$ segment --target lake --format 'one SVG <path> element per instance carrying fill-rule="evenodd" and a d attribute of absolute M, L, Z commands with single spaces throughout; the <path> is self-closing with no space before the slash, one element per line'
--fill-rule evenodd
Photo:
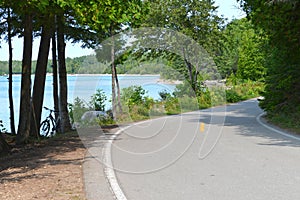
<path fill-rule="evenodd" d="M 78 97 L 88 102 L 89 102 L 91 96 L 95 93 L 97 89 L 102 89 L 105 93 L 109 100 L 111 98 L 111 75 L 68 75 L 68 102 L 71 103 L 73 102 L 74 98 Z M 159 99 L 159 92 L 165 90 L 171 93 L 175 90 L 175 85 L 173 84 L 161 83 L 159 75 L 119 75 L 119 79 L 120 87 L 123 88 L 128 87 L 134 85 L 142 86 L 147 92 L 147 96 L 151 97 L 155 99 Z M 3 122 L 4 127 L 10 131 L 9 118 L 9 112 L 8 89 L 8 80 L 6 76 L 0 76 L 0 107 L 2 108 L 0 114 L 0 118 Z M 19 113 L 21 79 L 21 75 L 13 75 L 13 91 L 14 105 L 16 128 L 18 123 Z M 53 88 L 52 79 L 52 75 L 47 75 L 46 80 L 45 92 L 44 97 L 44 106 L 51 108 L 53 108 L 53 101 L 52 92 Z M 109 109 L 111 106 L 108 100 L 106 103 L 106 109 Z M 43 112 L 42 118 L 43 120 L 48 113 L 47 112 Z M 32 84 L 34 79 L 34 76 L 32 76 Z"/>

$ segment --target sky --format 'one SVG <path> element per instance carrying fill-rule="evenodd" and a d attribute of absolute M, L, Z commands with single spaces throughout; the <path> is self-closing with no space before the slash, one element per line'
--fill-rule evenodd
<path fill-rule="evenodd" d="M 215 6 L 219 6 L 218 11 L 218 15 L 222 15 L 230 21 L 235 18 L 239 19 L 245 16 L 241 10 L 242 9 L 238 9 L 238 5 L 237 0 L 215 0 Z M 66 56 L 71 58 L 78 57 L 86 55 L 94 54 L 94 51 L 91 49 L 82 49 L 80 45 L 81 44 L 75 44 L 67 43 L 66 48 Z M 22 60 L 22 57 L 23 43 L 22 39 L 17 38 L 13 38 L 13 59 L 16 60 Z M 3 61 L 3 60 L 7 61 L 8 59 L 8 44 L 3 41 L 1 41 L 0 46 L 1 44 L 0 53 L 0 60 Z M 34 41 L 33 48 L 33 55 L 32 59 L 36 61 L 38 53 L 39 40 L 37 37 Z"/>
<path fill-rule="evenodd" d="M 245 17 L 245 13 L 243 12 L 241 8 L 239 8 L 239 3 L 238 5 L 237 0 L 215 0 L 215 5 L 218 6 L 219 6 L 218 11 L 218 15 L 224 15 L 225 18 L 228 18 L 229 22 L 230 21 L 235 18 L 238 19 Z"/>

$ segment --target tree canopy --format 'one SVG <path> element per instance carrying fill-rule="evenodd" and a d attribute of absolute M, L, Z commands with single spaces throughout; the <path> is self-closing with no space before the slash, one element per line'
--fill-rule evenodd
<path fill-rule="evenodd" d="M 300 97 L 299 93 L 300 89 L 300 20 L 300 2 L 292 0 L 287 1 L 271 0 L 260 1 L 258 0 L 245 0 L 240 2 L 246 12 L 256 27 L 263 29 L 269 38 L 269 42 L 265 49 L 267 53 L 266 60 L 267 69 L 266 88 L 264 95 L 265 99 L 261 104 L 268 112 L 270 116 L 286 115 L 286 118 L 291 118 L 295 119 L 295 124 L 299 124 L 296 119 L 299 119 L 300 114 L 299 110 L 300 101 Z"/>
<path fill-rule="evenodd" d="M 223 77 L 225 78 L 233 74 L 242 79 L 259 80 L 264 79 L 266 71 L 265 61 L 265 51 L 264 49 L 267 42 L 267 37 L 263 31 L 259 30 L 254 27 L 253 23 L 245 18 L 240 19 L 235 19 L 227 25 L 222 32 L 222 41 L 220 46 L 219 55 L 215 59 L 219 70 Z"/>

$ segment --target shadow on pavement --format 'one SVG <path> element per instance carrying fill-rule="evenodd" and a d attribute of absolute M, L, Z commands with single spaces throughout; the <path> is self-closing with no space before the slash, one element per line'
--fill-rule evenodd
<path fill-rule="evenodd" d="M 259 107 L 257 100 L 249 100 L 249 101 L 237 103 L 238 104 L 233 104 L 226 106 L 226 114 L 224 124 L 214 123 L 221 120 L 212 120 L 219 118 L 224 118 L 224 112 L 217 112 L 223 109 L 219 108 L 207 109 L 200 112 L 200 119 L 196 118 L 190 121 L 197 122 L 202 122 L 206 124 L 210 124 L 222 126 L 227 127 L 237 127 L 237 134 L 248 137 L 260 137 L 266 139 L 267 141 L 263 143 L 258 143 L 258 145 L 262 145 L 273 146 L 271 145 L 281 146 L 300 147 L 300 141 L 290 138 L 286 137 L 268 129 L 264 127 L 257 122 L 256 117 L 263 112 Z"/>

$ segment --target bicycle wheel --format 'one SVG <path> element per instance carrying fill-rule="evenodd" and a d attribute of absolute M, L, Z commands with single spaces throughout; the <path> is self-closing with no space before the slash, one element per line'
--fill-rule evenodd
<path fill-rule="evenodd" d="M 44 120 L 40 125 L 40 136 L 42 136 L 47 137 L 49 133 L 50 129 L 50 124 L 48 120 Z"/>

